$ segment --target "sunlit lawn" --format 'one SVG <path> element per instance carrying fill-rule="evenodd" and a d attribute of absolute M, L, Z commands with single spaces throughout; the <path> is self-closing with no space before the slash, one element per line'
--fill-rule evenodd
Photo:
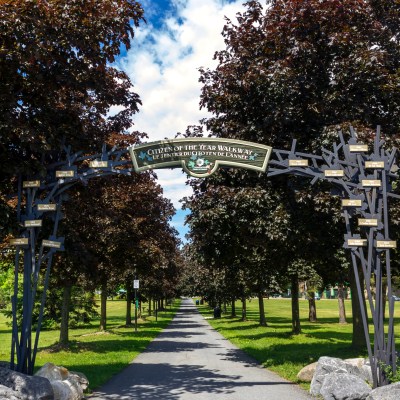
<path fill-rule="evenodd" d="M 68 349 L 60 349 L 53 345 L 59 340 L 59 330 L 49 330 L 41 332 L 36 367 L 40 367 L 47 362 L 51 362 L 57 365 L 62 365 L 70 370 L 82 372 L 88 377 L 91 391 L 104 383 L 112 376 L 128 365 L 170 322 L 180 303 L 177 301 L 165 311 L 158 314 L 158 323 L 154 316 L 148 317 L 144 320 L 139 320 L 137 334 L 132 327 L 124 327 L 126 302 L 121 299 L 107 302 L 107 332 L 103 333 L 98 331 L 99 322 L 95 321 L 83 328 L 70 330 L 70 338 L 71 344 Z M 0 313 L 0 360 L 9 361 L 10 354 L 11 332 L 10 328 L 5 323 L 7 319 Z"/>
<path fill-rule="evenodd" d="M 212 319 L 213 311 L 206 306 L 199 306 L 200 310 L 214 328 L 265 366 L 289 380 L 297 382 L 296 375 L 302 367 L 325 355 L 343 358 L 366 356 L 366 353 L 360 353 L 350 348 L 352 335 L 351 312 L 350 302 L 346 300 L 347 325 L 338 324 L 338 309 L 337 300 L 322 300 L 317 302 L 317 323 L 308 323 L 308 301 L 300 300 L 300 309 L 302 333 L 298 335 L 291 335 L 291 303 L 289 299 L 266 299 L 265 304 L 268 327 L 260 327 L 258 323 L 258 300 L 248 302 L 248 321 L 242 323 L 239 318 L 229 318 L 230 310 L 220 319 Z M 133 327 L 124 327 L 126 301 L 109 301 L 107 305 L 108 321 L 108 329 L 106 333 L 98 332 L 98 321 L 79 329 L 70 330 L 71 344 L 68 349 L 59 349 L 56 345 L 60 331 L 42 331 L 36 368 L 48 362 L 64 366 L 69 369 L 82 372 L 89 378 L 91 391 L 104 383 L 112 376 L 124 368 L 167 326 L 175 312 L 179 303 L 175 302 L 171 308 L 159 314 L 157 323 L 154 316 L 139 321 L 138 330 L 136 334 Z M 0 360 L 9 361 L 11 333 L 4 316 L 0 313 Z M 400 347 L 400 302 L 396 302 L 396 321 L 395 330 L 397 346 Z M 237 314 L 241 315 L 240 302 L 236 302 Z"/>
<path fill-rule="evenodd" d="M 200 310 L 214 328 L 240 348 L 252 356 L 265 366 L 291 381 L 296 382 L 298 371 L 304 366 L 317 360 L 322 356 L 329 356 L 343 358 L 351 358 L 361 356 L 367 356 L 367 354 L 351 349 L 352 332 L 351 309 L 351 302 L 346 300 L 346 312 L 348 324 L 338 324 L 338 305 L 337 300 L 323 300 L 317 301 L 317 314 L 318 322 L 314 323 L 308 322 L 308 301 L 300 299 L 300 312 L 302 333 L 298 335 L 291 335 L 291 299 L 264 299 L 268 327 L 260 327 L 258 323 L 258 300 L 255 299 L 248 303 L 247 322 L 243 322 L 238 318 L 230 318 L 230 307 L 221 319 L 212 319 L 213 311 L 206 306 L 199 306 Z M 400 302 L 397 302 L 395 308 L 396 323 L 395 328 L 397 347 L 400 347 Z M 236 302 L 236 312 L 239 318 L 241 311 L 241 304 Z"/>

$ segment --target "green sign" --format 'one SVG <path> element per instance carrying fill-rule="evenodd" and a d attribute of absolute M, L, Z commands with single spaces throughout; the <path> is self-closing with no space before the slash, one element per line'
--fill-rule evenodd
<path fill-rule="evenodd" d="M 271 147 L 250 142 L 229 139 L 211 138 L 189 138 L 187 139 L 175 139 L 152 142 L 130 147 L 129 149 L 134 167 L 136 172 L 140 172 L 151 169 L 156 169 L 176 167 L 182 167 L 186 173 L 194 177 L 206 177 L 212 174 L 220 167 L 226 167 L 243 168 L 265 173 L 272 150 Z"/>

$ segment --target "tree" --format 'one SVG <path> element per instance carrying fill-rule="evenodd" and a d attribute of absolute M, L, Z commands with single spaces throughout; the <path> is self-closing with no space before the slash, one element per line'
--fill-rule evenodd
<path fill-rule="evenodd" d="M 172 204 L 162 196 L 162 190 L 149 173 L 131 176 L 111 176 L 102 178 L 101 185 L 98 180 L 90 181 L 87 188 L 79 187 L 74 193 L 71 200 L 66 206 L 66 223 L 64 227 L 67 253 L 57 274 L 62 284 L 67 286 L 76 283 L 76 272 L 80 275 L 79 281 L 87 287 L 93 290 L 94 286 L 101 287 L 101 329 L 106 330 L 106 302 L 109 289 L 119 285 L 130 287 L 133 281 L 133 273 L 135 268 L 139 276 L 144 278 L 153 274 L 155 269 L 173 264 L 178 245 L 177 232 L 168 225 L 174 210 Z M 71 263 L 71 268 L 66 268 L 67 263 Z M 82 215 L 81 209 L 88 210 Z"/>
<path fill-rule="evenodd" d="M 354 0 L 336 0 L 322 3 L 317 0 L 288 1 L 279 0 L 269 2 L 270 6 L 264 12 L 260 3 L 256 1 L 247 1 L 247 11 L 237 14 L 238 26 L 228 20 L 223 31 L 226 49 L 216 53 L 214 58 L 220 62 L 214 71 L 201 69 L 202 94 L 200 104 L 215 115 L 203 121 L 211 131 L 219 136 L 240 138 L 268 144 L 279 147 L 289 145 L 293 137 L 300 139 L 305 147 L 310 147 L 312 138 L 318 137 L 324 127 L 345 122 L 360 121 L 367 126 L 383 125 L 386 133 L 397 133 L 399 126 L 400 95 L 394 89 L 398 83 L 399 53 L 399 26 L 386 24 L 376 11 L 377 2 Z M 399 6 L 391 0 L 392 9 L 385 12 L 399 15 Z"/>
<path fill-rule="evenodd" d="M 347 126 L 350 122 L 361 128 L 381 124 L 387 134 L 396 134 L 399 128 L 400 93 L 394 89 L 399 85 L 399 25 L 393 22 L 399 17 L 399 5 L 393 1 L 336 0 L 327 2 L 315 0 L 286 1 L 278 0 L 268 2 L 269 6 L 264 11 L 259 1 L 247 1 L 245 12 L 237 14 L 237 25 L 228 19 L 223 31 L 226 48 L 214 54 L 219 65 L 213 70 L 200 68 L 200 80 L 203 85 L 200 104 L 213 115 L 203 120 L 204 125 L 216 136 L 247 140 L 270 145 L 280 148 L 289 148 L 293 138 L 298 139 L 299 148 L 309 151 L 319 150 L 322 142 L 329 143 L 324 135 L 333 126 Z M 296 211 L 300 202 L 306 198 L 311 210 L 320 204 L 322 199 L 303 187 L 296 178 L 276 181 L 277 190 L 287 190 L 288 196 L 283 208 L 288 209 L 303 233 L 310 224 Z M 306 249 L 310 235 L 301 236 L 296 228 L 298 250 Z M 293 242 L 288 241 L 285 252 L 299 258 L 309 259 L 290 250 Z M 332 245 L 331 255 L 338 249 Z"/>
<path fill-rule="evenodd" d="M 263 297 L 270 288 L 274 277 L 279 272 L 279 240 L 285 240 L 286 236 L 281 235 L 276 228 L 277 224 L 285 224 L 285 211 L 279 206 L 280 200 L 278 193 L 267 188 L 253 186 L 255 182 L 254 177 L 241 187 L 236 186 L 237 178 L 234 173 L 226 173 L 222 172 L 213 178 L 208 178 L 207 182 L 197 181 L 192 181 L 195 194 L 184 201 L 184 207 L 189 208 L 191 212 L 187 219 L 190 229 L 189 236 L 196 254 L 200 255 L 200 264 L 221 271 L 217 274 L 219 284 L 218 299 L 232 301 L 232 295 L 241 298 L 244 305 L 247 294 L 253 294 L 258 297 L 260 314 L 260 325 L 266 325 Z M 214 290 L 215 296 L 218 291 Z"/>
<path fill-rule="evenodd" d="M 138 2 L 131 0 L 105 0 L 100 2 L 83 0 L 31 0 L 25 1 L 5 0 L 0 3 L 0 16 L 2 23 L 0 43 L 0 161 L 2 168 L 0 183 L 0 212 L 4 218 L 4 225 L 8 230 L 8 220 L 14 216 L 7 204 L 7 195 L 16 192 L 16 175 L 33 176 L 44 171 L 46 164 L 53 161 L 64 144 L 83 151 L 98 149 L 100 144 L 113 132 L 122 132 L 131 125 L 131 116 L 138 111 L 140 100 L 137 94 L 132 91 L 132 83 L 126 74 L 111 65 L 123 47 L 129 49 L 135 28 L 143 17 L 143 10 Z M 121 110 L 112 116 L 110 112 L 112 106 L 119 106 Z"/>

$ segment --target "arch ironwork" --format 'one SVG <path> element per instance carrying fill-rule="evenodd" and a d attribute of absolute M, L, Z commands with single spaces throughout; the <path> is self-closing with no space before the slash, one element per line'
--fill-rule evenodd
<path fill-rule="evenodd" d="M 344 247 L 350 251 L 360 302 L 366 342 L 375 387 L 387 384 L 384 366 L 389 366 L 396 371 L 396 357 L 394 331 L 394 302 L 391 283 L 390 253 L 396 246 L 396 242 L 391 239 L 389 229 L 388 198 L 400 199 L 393 191 L 392 183 L 397 177 L 397 149 L 385 150 L 378 126 L 372 150 L 365 143 L 359 143 L 355 131 L 350 128 L 350 138 L 347 142 L 339 131 L 339 143 L 334 143 L 332 150 L 321 148 L 321 155 L 297 152 L 295 139 L 290 150 L 280 150 L 242 141 L 241 146 L 254 146 L 247 149 L 248 162 L 258 162 L 269 177 L 285 174 L 295 175 L 310 179 L 312 185 L 321 180 L 329 181 L 334 190 L 334 194 L 342 198 L 342 213 L 346 226 L 344 237 Z M 32 375 L 37 352 L 46 294 L 54 253 L 64 249 L 64 238 L 56 236 L 61 215 L 61 206 L 69 189 L 78 182 L 87 183 L 91 178 L 115 174 L 130 175 L 145 169 L 165 167 L 171 168 L 174 164 L 149 166 L 144 168 L 136 163 L 132 166 L 133 150 L 114 147 L 108 151 L 105 145 L 100 153 L 91 155 L 72 152 L 71 147 L 65 147 L 60 161 L 48 166 L 45 179 L 19 180 L 17 217 L 22 228 L 19 236 L 9 243 L 16 247 L 15 258 L 15 281 L 12 302 L 13 321 L 12 325 L 11 368 Z M 32 315 L 39 279 L 39 270 L 45 267 L 44 290 L 42 294 L 38 325 L 34 333 L 32 326 Z M 23 292 L 22 327 L 17 326 L 18 273 L 21 256 L 23 257 Z M 389 309 L 388 325 L 385 330 L 383 307 L 384 298 L 382 277 L 384 268 L 387 276 Z M 43 219 L 50 217 L 54 220 L 53 231 L 49 238 L 38 241 Z M 368 324 L 369 315 L 373 320 L 374 340 L 371 345 Z M 368 307 L 364 307 L 364 285 L 358 274 L 359 268 L 363 273 Z M 257 160 L 261 149 L 268 162 Z M 227 167 L 249 168 L 245 165 L 233 165 L 228 162 Z M 375 296 L 372 289 L 372 280 L 375 280 Z M 159 144 L 171 146 L 172 140 Z M 199 154 L 195 154 L 193 161 L 199 160 Z M 141 147 L 153 148 L 149 143 Z M 182 165 L 178 156 L 176 165 Z M 142 151 L 143 159 L 149 155 Z M 203 168 L 203 160 L 197 164 Z M 184 170 L 190 174 L 190 167 Z"/>

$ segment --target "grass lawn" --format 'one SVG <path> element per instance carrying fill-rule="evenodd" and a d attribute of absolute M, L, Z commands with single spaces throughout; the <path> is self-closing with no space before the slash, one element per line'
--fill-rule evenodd
<path fill-rule="evenodd" d="M 39 350 L 35 367 L 39 368 L 47 362 L 51 362 L 57 365 L 62 365 L 70 370 L 82 372 L 87 376 L 90 383 L 89 389 L 93 390 L 107 381 L 110 377 L 123 369 L 140 353 L 144 350 L 151 341 L 168 325 L 179 306 L 180 301 L 175 301 L 173 305 L 165 311 L 159 313 L 157 323 L 154 316 L 138 321 L 138 332 L 134 333 L 134 327 L 124 327 L 126 303 L 124 300 L 115 300 L 107 302 L 107 332 L 98 332 L 99 321 L 95 321 L 82 328 L 70 330 L 69 338 L 71 342 L 67 349 L 60 349 L 56 344 L 59 337 L 59 330 L 42 331 L 39 343 Z M 11 329 L 6 324 L 6 318 L 0 313 L 0 360 L 10 361 Z"/>
<path fill-rule="evenodd" d="M 207 318 L 209 323 L 225 337 L 265 366 L 290 381 L 297 382 L 297 374 L 302 367 L 317 360 L 322 356 L 329 356 L 342 358 L 367 357 L 367 353 L 361 353 L 350 348 L 352 338 L 351 305 L 350 301 L 346 301 L 347 324 L 338 324 L 338 305 L 337 300 L 323 300 L 317 301 L 317 314 L 318 322 L 314 323 L 308 322 L 308 301 L 300 299 L 300 312 L 302 333 L 298 335 L 291 335 L 291 299 L 264 299 L 268 327 L 261 327 L 258 323 L 258 300 L 254 299 L 248 303 L 247 315 L 248 321 L 243 322 L 238 318 L 230 318 L 230 308 L 227 309 L 227 314 L 220 319 L 213 319 L 213 311 L 206 305 L 198 306 L 201 313 Z M 395 307 L 395 314 L 396 320 L 395 331 L 397 347 L 400 347 L 400 302 L 396 302 Z M 239 317 L 241 311 L 241 302 L 236 302 L 236 312 Z M 309 384 L 302 384 L 304 388 L 309 388 Z"/>

